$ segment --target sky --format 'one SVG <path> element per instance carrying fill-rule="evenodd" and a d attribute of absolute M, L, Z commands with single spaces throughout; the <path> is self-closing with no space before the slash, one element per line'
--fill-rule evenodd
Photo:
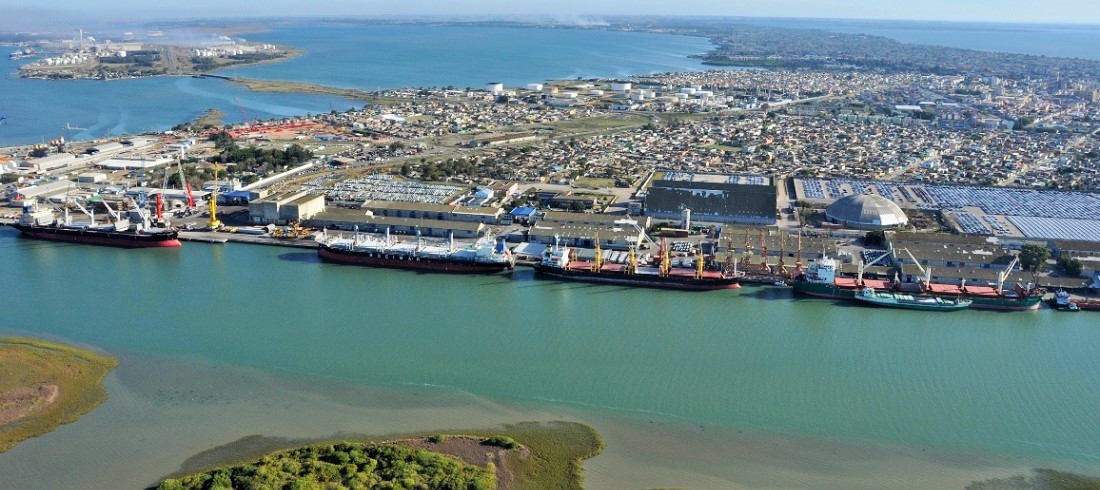
<path fill-rule="evenodd" d="M 51 24 L 77 24 L 90 21 L 144 20 L 171 18 L 210 18 L 272 16 L 341 16 L 442 15 L 540 15 L 565 20 L 587 20 L 604 15 L 693 15 L 925 20 L 1033 23 L 1071 23 L 1100 24 L 1100 1 L 1094 0 L 672 0 L 564 0 L 542 1 L 492 0 L 413 0 L 391 1 L 353 0 L 189 0 L 172 2 L 156 0 L 3 0 L 0 28 L 7 30 L 41 29 Z"/>

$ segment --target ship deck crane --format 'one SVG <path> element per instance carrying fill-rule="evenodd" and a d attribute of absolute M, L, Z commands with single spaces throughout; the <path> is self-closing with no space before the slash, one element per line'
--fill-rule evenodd
<path fill-rule="evenodd" d="M 180 181 L 181 189 L 186 190 L 187 202 L 188 215 L 194 210 L 195 204 L 192 191 L 190 185 L 187 181 L 184 174 L 182 164 L 184 157 L 184 150 L 181 149 L 179 162 L 178 163 L 177 169 Z"/>
<path fill-rule="evenodd" d="M 1017 255 L 1004 271 L 998 272 L 997 290 L 999 293 L 1003 291 L 1004 282 L 1005 282 L 1016 266 L 1019 262 L 1019 258 Z"/>
<path fill-rule="evenodd" d="M 931 283 L 931 265 L 927 269 L 920 264 L 920 263 L 912 254 L 907 248 L 902 249 L 906 254 L 909 257 L 924 276 L 924 282 L 926 286 Z"/>
<path fill-rule="evenodd" d="M 868 263 L 864 263 L 863 259 L 860 258 L 858 266 L 857 281 L 857 285 L 862 286 L 863 282 L 863 276 L 866 268 L 874 265 L 881 261 L 888 256 L 894 255 L 891 249 L 877 258 Z"/>

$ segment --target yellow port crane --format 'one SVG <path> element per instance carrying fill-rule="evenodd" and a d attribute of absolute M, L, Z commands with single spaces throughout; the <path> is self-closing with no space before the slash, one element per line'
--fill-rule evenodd
<path fill-rule="evenodd" d="M 223 224 L 217 218 L 217 200 L 219 183 L 218 180 L 218 165 L 214 163 L 214 180 L 213 191 L 209 203 L 209 214 L 208 227 L 212 230 L 218 230 Z"/>

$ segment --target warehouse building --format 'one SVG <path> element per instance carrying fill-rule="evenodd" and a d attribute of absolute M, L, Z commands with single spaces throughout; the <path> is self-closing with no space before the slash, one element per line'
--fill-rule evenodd
<path fill-rule="evenodd" d="M 16 189 L 8 197 L 12 206 L 22 207 L 26 203 L 28 204 L 39 199 L 43 200 L 69 193 L 73 186 L 73 182 L 66 180 L 48 182 L 43 184 Z"/>
<path fill-rule="evenodd" d="M 626 250 L 632 246 L 637 247 L 644 242 L 643 230 L 630 227 L 608 227 L 556 224 L 539 224 L 528 230 L 528 242 L 540 244 L 551 245 L 557 241 L 563 246 L 590 248 L 595 246 L 597 237 L 602 248 L 612 250 Z"/>
<path fill-rule="evenodd" d="M 644 214 L 658 220 L 680 220 L 684 215 L 683 211 L 689 208 L 693 221 L 701 223 L 729 223 L 763 225 L 776 224 L 777 204 L 777 191 L 770 178 L 763 176 L 750 176 L 734 174 L 705 174 L 664 172 L 661 178 L 654 179 L 644 195 Z"/>
<path fill-rule="evenodd" d="M 413 235 L 419 230 L 423 236 L 448 237 L 452 233 L 455 238 L 478 238 L 486 232 L 486 225 L 477 222 L 447 221 L 423 218 L 404 218 L 373 215 L 370 211 L 338 208 L 318 213 L 303 222 L 310 227 L 352 231 L 357 228 L 362 232 L 375 233 L 385 233 L 388 228 L 391 233 Z"/>
<path fill-rule="evenodd" d="M 361 205 L 361 209 L 370 211 L 377 216 L 399 218 L 422 219 L 430 219 L 443 221 L 474 222 L 491 225 L 500 224 L 502 216 L 506 213 L 503 208 L 452 205 L 412 202 L 368 200 Z"/>
<path fill-rule="evenodd" d="M 581 213 L 553 211 L 544 211 L 535 220 L 538 224 L 548 225 L 567 225 L 610 228 L 623 227 L 633 228 L 633 225 L 621 223 L 622 219 L 632 221 L 645 230 L 650 227 L 651 219 L 646 216 L 629 216 L 605 214 Z"/>
<path fill-rule="evenodd" d="M 273 194 L 265 198 L 249 202 L 248 208 L 250 219 L 254 224 L 276 224 L 283 225 L 293 222 L 300 222 L 308 219 L 325 210 L 325 203 L 323 194 L 310 194 L 302 191 Z"/>

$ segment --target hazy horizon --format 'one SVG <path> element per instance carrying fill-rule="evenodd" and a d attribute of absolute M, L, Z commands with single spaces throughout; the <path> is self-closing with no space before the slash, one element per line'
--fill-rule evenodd
<path fill-rule="evenodd" d="M 408 0 L 397 6 L 350 0 L 336 0 L 310 5 L 284 0 L 267 0 L 261 16 L 251 2 L 195 0 L 185 5 L 153 3 L 143 0 L 115 0 L 89 7 L 86 3 L 74 0 L 48 0 L 42 1 L 14 0 L 0 20 L 0 31 L 63 30 L 76 25 L 100 23 L 118 24 L 194 20 L 239 20 L 273 18 L 325 18 L 342 17 L 360 19 L 395 17 L 422 17 L 536 18 L 564 23 L 598 23 L 604 18 L 631 16 L 667 16 L 819 19 L 824 20 L 857 20 L 980 22 L 992 23 L 1100 25 L 1100 4 L 1081 0 L 1055 0 L 1047 2 L 1039 10 L 1032 0 L 933 0 L 917 3 L 884 2 L 871 0 L 786 0 L 763 5 L 746 1 L 690 0 L 675 3 L 647 0 L 607 0 L 600 2 L 569 0 L 555 2 L 552 8 L 495 0 L 464 2 L 432 0 Z"/>

